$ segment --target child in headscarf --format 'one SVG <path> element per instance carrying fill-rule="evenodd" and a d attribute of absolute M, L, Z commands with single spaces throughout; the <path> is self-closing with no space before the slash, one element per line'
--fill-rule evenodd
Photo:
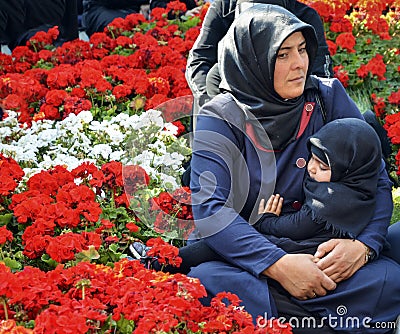
<path fill-rule="evenodd" d="M 314 254 L 319 244 L 332 238 L 355 238 L 368 224 L 375 209 L 375 198 L 379 172 L 382 158 L 379 138 L 373 128 L 363 120 L 352 118 L 345 118 L 332 121 L 324 126 L 314 135 L 309 138 L 308 145 L 311 156 L 307 166 L 307 172 L 304 182 L 305 201 L 300 210 L 293 213 L 280 215 L 283 205 L 283 198 L 279 194 L 271 196 L 267 202 L 261 200 L 259 207 L 259 213 L 264 214 L 254 226 L 260 232 L 267 235 L 270 240 L 289 253 L 298 252 L 305 252 Z"/>

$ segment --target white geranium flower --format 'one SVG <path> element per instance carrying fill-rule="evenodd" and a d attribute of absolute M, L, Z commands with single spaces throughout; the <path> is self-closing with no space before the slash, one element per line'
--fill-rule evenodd
<path fill-rule="evenodd" d="M 115 123 L 121 125 L 126 124 L 126 122 L 133 116 L 129 116 L 129 115 L 124 113 L 120 113 L 111 120 L 112 123 Z"/>
<path fill-rule="evenodd" d="M 39 133 L 47 129 L 51 129 L 53 127 L 54 123 L 54 121 L 46 120 L 42 120 L 37 122 L 32 122 L 32 123 L 31 127 L 25 130 L 25 133 Z"/>
<path fill-rule="evenodd" d="M 25 172 L 24 177 L 23 179 L 27 181 L 28 180 L 34 175 L 41 172 L 44 169 L 37 167 L 35 168 L 23 168 L 24 174 Z"/>
<path fill-rule="evenodd" d="M 77 167 L 83 163 L 83 162 L 88 161 L 95 163 L 95 161 L 94 160 L 86 159 L 82 160 L 68 154 L 60 154 L 54 159 L 53 159 L 49 156 L 45 156 L 43 157 L 43 161 L 39 164 L 39 168 L 43 170 L 47 170 L 48 169 L 53 168 L 58 165 L 63 166 L 69 170 L 71 170 Z"/>
<path fill-rule="evenodd" d="M 57 140 L 59 134 L 57 129 L 45 129 L 45 130 L 38 133 L 38 138 L 37 136 L 38 141 L 43 143 L 44 144 L 40 146 L 44 146 L 56 140 Z"/>
<path fill-rule="evenodd" d="M 162 117 L 161 111 L 150 109 L 139 116 L 139 119 L 137 123 L 133 127 L 136 129 L 154 125 L 158 126 L 161 130 L 164 126 L 164 121 Z"/>
<path fill-rule="evenodd" d="M 93 131 L 94 132 L 99 131 L 103 131 L 104 129 L 104 124 L 98 121 L 92 121 L 89 126 L 89 130 Z"/>
<path fill-rule="evenodd" d="M 171 123 L 167 123 L 165 124 L 165 128 L 162 132 L 163 134 L 171 136 L 176 136 L 178 133 L 178 127 L 175 125 Z"/>
<path fill-rule="evenodd" d="M 107 144 L 96 144 L 88 155 L 89 157 L 96 158 L 102 157 L 104 159 L 109 159 L 109 157 L 112 152 L 112 148 Z"/>
<path fill-rule="evenodd" d="M 138 164 L 142 166 L 144 169 L 144 166 L 151 166 L 152 163 L 155 157 L 155 154 L 152 152 L 147 150 L 134 157 L 131 157 L 132 159 L 133 164 Z"/>
<path fill-rule="evenodd" d="M 27 145 L 31 146 L 36 146 L 36 145 L 38 142 L 38 136 L 35 134 L 27 133 L 26 135 L 21 137 L 17 142 L 17 145 L 23 147 Z"/>
<path fill-rule="evenodd" d="M 148 144 L 149 149 L 151 149 L 157 151 L 157 153 L 161 155 L 167 152 L 165 143 L 159 140 L 156 141 L 156 142 L 152 144 Z"/>
<path fill-rule="evenodd" d="M 88 154 L 92 149 L 93 144 L 91 140 L 84 133 L 80 133 L 78 138 L 74 140 L 72 145 L 69 149 L 70 154 L 78 154 L 81 152 L 85 152 L 83 153 Z"/>
<path fill-rule="evenodd" d="M 164 165 L 173 167 L 174 169 L 178 169 L 184 159 L 184 156 L 176 152 L 172 153 L 166 153 L 163 155 L 155 157 L 154 161 L 154 165 L 157 166 Z"/>
<path fill-rule="evenodd" d="M 13 132 L 11 128 L 9 127 L 0 127 L 0 137 L 3 138 L 7 137 L 11 137 Z"/>
<path fill-rule="evenodd" d="M 121 161 L 122 156 L 126 153 L 123 151 L 113 151 L 115 152 L 111 152 L 110 157 L 111 162 L 112 160 L 117 161 Z"/>
<path fill-rule="evenodd" d="M 116 124 L 110 124 L 106 130 L 106 132 L 109 136 L 111 141 L 115 144 L 119 144 L 120 143 L 124 140 L 125 136 L 120 130 L 118 125 Z"/>
<path fill-rule="evenodd" d="M 82 122 L 88 124 L 93 121 L 93 116 L 90 110 L 85 110 L 87 111 L 81 111 L 77 116 L 78 119 Z M 70 115 L 72 115 L 71 113 Z"/>
<path fill-rule="evenodd" d="M 11 157 L 17 161 L 36 161 L 36 157 L 35 152 L 29 152 L 25 152 L 24 148 L 14 145 L 4 144 L 0 144 L 0 151 L 5 155 Z M 30 156 L 26 156 L 29 154 L 30 153 Z"/>
<path fill-rule="evenodd" d="M 181 185 L 180 183 L 179 185 L 176 179 L 176 178 L 170 175 L 162 173 L 160 173 L 159 176 L 160 177 L 162 181 L 162 185 L 167 189 L 172 191 L 180 187 Z"/>

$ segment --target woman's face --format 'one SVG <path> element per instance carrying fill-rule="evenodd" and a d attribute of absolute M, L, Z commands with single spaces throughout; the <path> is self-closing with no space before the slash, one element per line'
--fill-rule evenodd
<path fill-rule="evenodd" d="M 274 80 L 274 90 L 284 99 L 290 99 L 298 97 L 303 93 L 306 79 L 309 62 L 308 55 L 306 49 L 306 42 L 302 32 L 295 32 L 286 39 L 281 46 L 278 52 L 275 65 Z"/>

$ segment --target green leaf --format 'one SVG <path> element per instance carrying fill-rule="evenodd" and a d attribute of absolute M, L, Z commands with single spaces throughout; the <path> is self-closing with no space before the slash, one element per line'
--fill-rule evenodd
<path fill-rule="evenodd" d="M 75 255 L 76 259 L 80 262 L 85 261 L 89 261 L 95 260 L 100 258 L 100 254 L 97 251 L 93 245 L 91 245 L 88 250 L 84 250 L 81 252 Z"/>
<path fill-rule="evenodd" d="M 41 260 L 49 265 L 50 267 L 55 268 L 57 267 L 58 263 L 58 262 L 50 258 L 48 254 L 44 254 L 41 256 Z"/>
<path fill-rule="evenodd" d="M 4 260 L 3 260 L 6 266 L 10 268 L 12 270 L 20 270 L 22 267 L 21 263 L 13 259 L 6 257 L 8 258 L 4 258 Z"/>
<path fill-rule="evenodd" d="M 12 218 L 13 218 L 13 214 L 9 213 L 8 214 L 0 215 L 0 226 L 4 226 L 11 222 Z"/>
<path fill-rule="evenodd" d="M 117 321 L 117 327 L 119 331 L 118 332 L 122 334 L 131 334 L 135 328 L 134 321 L 126 319 L 122 316 L 121 315 L 121 319 Z"/>
<path fill-rule="evenodd" d="M 112 251 L 113 254 L 118 254 L 117 249 L 118 251 L 118 245 L 114 243 L 115 244 L 112 244 L 109 246 L 109 250 Z"/>

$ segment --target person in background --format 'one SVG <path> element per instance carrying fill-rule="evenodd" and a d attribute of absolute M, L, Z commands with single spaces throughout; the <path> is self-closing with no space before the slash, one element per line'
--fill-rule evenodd
<path fill-rule="evenodd" d="M 25 15 L 24 0 L 17 0 L 13 1 L 5 0 L 0 0 L 0 44 L 7 45 L 12 45 L 24 31 L 24 21 Z"/>
<path fill-rule="evenodd" d="M 0 38 L 13 50 L 16 46 L 23 45 L 35 34 L 40 31 L 46 31 L 55 26 L 58 26 L 60 34 L 55 43 L 56 46 L 63 44 L 66 41 L 70 41 L 78 38 L 78 23 L 77 0 L 18 0 L 12 1 L 4 0 L 0 0 Z"/>
<path fill-rule="evenodd" d="M 149 0 L 83 0 L 83 5 L 82 24 L 89 38 L 94 32 L 102 32 L 106 26 L 116 18 L 124 18 L 128 15 L 134 13 L 139 13 L 142 5 L 148 4 Z"/>

